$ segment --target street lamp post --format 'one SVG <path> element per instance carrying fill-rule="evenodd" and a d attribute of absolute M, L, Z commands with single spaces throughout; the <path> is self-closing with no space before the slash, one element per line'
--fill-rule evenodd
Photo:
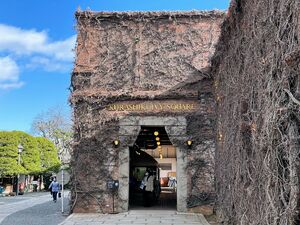
<path fill-rule="evenodd" d="M 20 143 L 18 146 L 18 165 L 22 164 L 21 163 L 21 154 L 23 150 L 23 147 Z M 18 172 L 17 179 L 17 183 L 16 196 L 18 196 L 19 192 L 19 179 L 20 175 Z"/>

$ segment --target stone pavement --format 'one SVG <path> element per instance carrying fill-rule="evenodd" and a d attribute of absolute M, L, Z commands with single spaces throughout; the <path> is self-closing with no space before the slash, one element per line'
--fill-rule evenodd
<path fill-rule="evenodd" d="M 34 197 L 25 197 L 21 196 L 9 197 L 2 197 L 5 198 L 16 198 L 18 201 L 7 204 L 4 204 L 4 202 L 0 201 L 1 206 L 0 215 L 0 224 L 5 218 L 5 217 L 9 216 L 9 215 L 21 210 L 31 207 L 34 205 L 39 204 L 50 201 L 51 199 L 51 195 L 50 197 L 49 193 L 43 193 L 45 194 Z"/>
<path fill-rule="evenodd" d="M 60 223 L 60 225 L 96 225 L 100 224 L 111 225 L 127 225 L 131 224 L 136 225 L 182 225 L 186 224 L 193 225 L 209 225 L 203 215 L 199 214 L 178 213 L 175 211 L 159 210 L 134 210 L 127 213 L 113 214 L 73 214 L 67 218 L 64 222 Z"/>
<path fill-rule="evenodd" d="M 52 198 L 49 192 L 37 192 L 33 193 L 30 193 L 13 197 L 0 197 L 0 224 L 7 224 L 12 225 L 25 223 L 26 224 L 37 224 L 30 221 L 37 217 L 41 217 L 41 222 L 44 215 L 45 223 L 38 223 L 38 224 L 48 224 L 49 216 L 53 214 L 61 215 L 61 199 L 59 199 L 57 203 L 52 203 Z M 62 215 L 59 221 L 56 225 L 66 218 Z M 65 198 L 65 204 L 68 205 L 68 198 Z M 67 197 L 69 192 L 67 190 L 65 193 L 65 197 Z M 67 207 L 64 208 L 67 210 Z"/>

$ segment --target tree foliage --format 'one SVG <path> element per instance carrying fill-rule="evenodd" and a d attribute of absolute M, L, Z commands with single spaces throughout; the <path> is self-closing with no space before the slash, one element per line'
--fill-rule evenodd
<path fill-rule="evenodd" d="M 59 162 L 57 158 L 57 150 L 51 143 L 51 142 L 43 138 L 36 138 L 24 132 L 18 131 L 6 132 L 8 131 L 0 131 L 0 176 L 22 174 L 37 174 L 45 172 L 53 169 L 59 166 Z M 18 158 L 18 145 L 20 144 L 24 147 L 20 156 L 20 165 Z"/>
<path fill-rule="evenodd" d="M 24 132 L 19 131 L 15 131 L 16 137 L 19 143 L 23 146 L 23 150 L 21 154 L 21 165 L 25 168 L 28 173 L 35 173 L 33 174 L 39 173 L 41 168 L 40 157 L 40 151 L 38 148 L 35 138 L 28 134 Z"/>
<path fill-rule="evenodd" d="M 58 158 L 58 153 L 57 149 L 53 143 L 49 140 L 45 138 L 41 137 L 37 137 L 34 139 L 36 139 L 38 147 L 40 150 L 41 168 L 42 172 L 53 171 L 54 171 L 58 170 L 60 166 L 60 162 Z"/>
<path fill-rule="evenodd" d="M 0 132 L 0 175 L 11 175 L 19 173 L 26 173 L 26 169 L 22 166 L 18 164 L 18 140 L 17 136 L 15 132 Z"/>

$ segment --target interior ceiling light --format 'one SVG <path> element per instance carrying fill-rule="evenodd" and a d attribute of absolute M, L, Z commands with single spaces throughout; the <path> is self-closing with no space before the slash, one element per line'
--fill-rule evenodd
<path fill-rule="evenodd" d="M 156 146 L 160 149 L 163 147 L 159 145 L 160 146 Z"/>
<path fill-rule="evenodd" d="M 154 133 L 155 136 L 158 136 L 159 134 L 158 130 L 157 132 L 156 130 Z"/>
<path fill-rule="evenodd" d="M 155 140 L 158 141 L 161 139 L 158 137 L 156 137 Z"/>
<path fill-rule="evenodd" d="M 160 146 L 162 144 L 159 142 L 157 142 L 157 145 Z"/>

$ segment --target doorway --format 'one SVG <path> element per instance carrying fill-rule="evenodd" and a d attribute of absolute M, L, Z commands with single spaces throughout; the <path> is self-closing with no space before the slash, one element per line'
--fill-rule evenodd
<path fill-rule="evenodd" d="M 129 147 L 130 152 L 129 187 L 129 209 L 142 209 L 146 207 L 153 209 L 160 209 L 176 210 L 177 187 L 176 168 L 176 149 L 171 142 L 164 126 L 141 126 L 140 131 L 133 146 Z"/>
<path fill-rule="evenodd" d="M 159 208 L 159 200 L 161 205 L 165 205 L 167 204 L 179 212 L 187 212 L 187 173 L 186 169 L 187 163 L 185 140 L 187 140 L 186 131 L 186 118 L 182 116 L 163 117 L 155 116 L 127 116 L 119 120 L 119 137 L 121 142 L 126 144 L 119 151 L 119 182 L 118 199 L 119 197 L 118 208 L 118 212 L 126 212 L 130 209 L 135 208 L 143 208 L 142 202 L 134 202 L 133 205 L 131 199 L 130 180 L 130 176 L 143 176 L 142 169 L 140 168 L 133 169 L 132 161 L 132 155 L 130 158 L 130 152 L 136 152 L 132 149 L 138 149 L 137 153 L 146 154 L 157 162 L 157 167 L 160 168 L 156 174 L 159 174 L 158 181 L 160 185 L 160 198 L 158 200 L 158 205 L 152 207 Z M 170 161 L 165 163 L 159 160 L 161 157 L 160 152 L 162 156 L 162 159 L 171 158 L 171 160 L 176 161 L 176 166 L 170 165 Z M 157 145 L 157 141 L 154 134 L 155 131 L 162 135 L 160 140 L 161 152 Z M 172 184 L 167 181 L 160 178 L 172 176 L 176 178 L 176 183 Z M 162 200 L 165 192 L 166 194 L 167 201 Z M 169 194 L 173 195 L 170 202 Z M 147 166 L 143 165 L 142 167 L 147 170 Z M 141 175 L 136 175 L 140 173 Z"/>

